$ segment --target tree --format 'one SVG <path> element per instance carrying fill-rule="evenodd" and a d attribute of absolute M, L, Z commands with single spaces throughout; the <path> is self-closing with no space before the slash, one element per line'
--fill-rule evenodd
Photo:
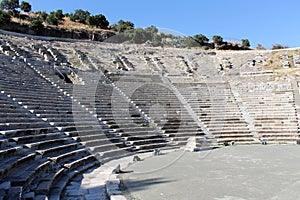
<path fill-rule="evenodd" d="M 2 0 L 1 4 L 0 5 L 1 5 L 1 9 L 5 10 L 9 10 L 14 11 L 18 8 L 19 8 L 19 0 Z"/>
<path fill-rule="evenodd" d="M 23 1 L 22 1 L 20 5 L 20 9 L 24 11 L 25 12 L 29 13 L 30 12 L 32 8 L 30 3 Z"/>
<path fill-rule="evenodd" d="M 152 25 L 152 26 L 145 28 L 145 31 L 149 32 L 153 34 L 158 33 L 158 31 L 157 27 L 156 27 Z"/>
<path fill-rule="evenodd" d="M 118 23 L 117 27 L 117 31 L 119 32 L 123 32 L 127 30 L 133 30 L 134 28 L 134 24 L 132 22 L 128 21 L 126 21 L 120 20 Z"/>
<path fill-rule="evenodd" d="M 152 39 L 152 43 L 154 47 L 161 46 L 162 44 L 162 39 L 161 35 L 156 33 L 156 34 L 153 35 Z"/>
<path fill-rule="evenodd" d="M 56 16 L 55 12 L 51 12 L 50 15 L 48 15 L 46 19 L 46 23 L 50 25 L 54 25 L 57 26 L 59 22 L 58 18 Z"/>
<path fill-rule="evenodd" d="M 104 15 L 100 14 L 93 16 L 89 16 L 87 22 L 88 20 L 88 24 L 91 26 L 93 26 L 103 29 L 107 29 L 109 24 L 109 23 Z"/>
<path fill-rule="evenodd" d="M 245 47 L 250 47 L 250 41 L 247 39 L 242 39 L 242 46 Z"/>
<path fill-rule="evenodd" d="M 54 14 L 56 18 L 60 21 L 63 19 L 64 15 L 62 10 L 60 9 L 58 10 L 57 10 Z"/>
<path fill-rule="evenodd" d="M 48 14 L 44 11 L 40 11 L 35 14 L 38 14 L 38 16 L 41 20 L 45 22 L 48 16 Z"/>
<path fill-rule="evenodd" d="M 188 36 L 189 37 L 185 37 L 184 40 L 184 46 L 189 48 L 194 47 L 200 46 L 199 45 L 199 44 L 195 39 L 194 37 Z"/>
<path fill-rule="evenodd" d="M 10 22 L 11 16 L 12 15 L 10 15 L 6 12 L 2 10 L 0 10 L 0 24 L 8 24 Z"/>
<path fill-rule="evenodd" d="M 288 46 L 284 46 L 280 44 L 276 44 L 272 45 L 272 48 L 270 49 L 274 50 L 279 49 L 283 49 L 290 48 Z"/>
<path fill-rule="evenodd" d="M 200 45 L 203 45 L 209 42 L 209 40 L 205 35 L 201 34 L 198 34 L 193 37 Z"/>
<path fill-rule="evenodd" d="M 37 20 L 33 20 L 31 23 L 31 28 L 34 30 L 38 33 L 42 30 L 44 26 L 42 21 L 39 19 Z"/>
<path fill-rule="evenodd" d="M 218 35 L 214 35 L 213 38 L 212 37 L 214 43 L 219 45 L 223 43 L 223 38 L 222 37 Z"/>
<path fill-rule="evenodd" d="M 262 44 L 258 44 L 256 48 L 258 50 L 266 50 L 263 46 Z"/>
<path fill-rule="evenodd" d="M 86 24 L 87 22 L 88 17 L 90 17 L 90 13 L 87 11 L 81 10 L 83 9 L 79 9 L 74 11 L 76 12 L 70 15 L 70 20 L 73 21 L 77 21 L 81 23 Z"/>
<path fill-rule="evenodd" d="M 135 29 L 132 40 L 133 40 L 134 43 L 139 44 L 145 43 L 147 40 L 151 40 L 148 36 L 147 38 L 147 34 L 145 30 L 141 28 L 136 28 L 138 29 Z"/>

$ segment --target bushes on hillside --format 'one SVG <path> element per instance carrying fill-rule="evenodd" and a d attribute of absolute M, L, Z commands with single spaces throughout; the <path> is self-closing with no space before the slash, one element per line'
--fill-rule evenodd
<path fill-rule="evenodd" d="M 13 11 L 19 8 L 20 7 L 19 4 L 19 0 L 2 0 L 2 2 L 0 4 L 2 10 L 9 10 Z"/>
<path fill-rule="evenodd" d="M 44 28 L 43 21 L 39 19 L 31 21 L 31 28 L 37 33 L 38 33 Z"/>
<path fill-rule="evenodd" d="M 11 19 L 11 15 L 7 12 L 2 10 L 0 10 L 0 24 L 8 24 L 9 23 Z"/>
<path fill-rule="evenodd" d="M 81 9 L 75 10 L 75 13 L 70 14 L 70 20 L 72 21 L 76 21 L 81 23 L 86 24 L 88 19 L 90 16 L 90 12 L 82 10 L 83 9 Z"/>
<path fill-rule="evenodd" d="M 212 38 L 213 42 L 214 43 L 218 45 L 221 45 L 223 42 L 223 38 L 222 37 L 218 35 L 214 35 Z"/>
<path fill-rule="evenodd" d="M 276 44 L 272 45 L 272 48 L 270 49 L 274 50 L 279 49 L 285 49 L 290 47 L 286 46 L 285 46 L 281 44 Z"/>
<path fill-rule="evenodd" d="M 59 23 L 59 21 L 55 14 L 55 12 L 51 12 L 47 17 L 45 21 L 47 24 L 52 25 L 53 25 L 57 26 Z"/>
<path fill-rule="evenodd" d="M 111 29 L 118 32 L 123 32 L 131 30 L 135 29 L 134 28 L 134 24 L 132 22 L 128 21 L 119 20 L 118 23 L 119 24 L 116 24 L 112 25 Z"/>
<path fill-rule="evenodd" d="M 199 45 L 204 46 L 209 42 L 209 40 L 205 35 L 201 34 L 198 34 L 194 36 L 193 37 Z"/>
<path fill-rule="evenodd" d="M 31 11 L 32 8 L 30 3 L 23 1 L 22 1 L 20 5 L 20 9 L 24 11 L 24 12 L 28 12 L 27 13 Z"/>
<path fill-rule="evenodd" d="M 43 21 L 47 21 L 46 20 L 48 16 L 49 15 L 45 12 L 43 11 L 41 12 L 37 12 L 39 19 Z"/>
<path fill-rule="evenodd" d="M 242 47 L 246 47 L 246 48 L 250 47 L 250 41 L 247 39 L 242 39 Z"/>
<path fill-rule="evenodd" d="M 93 16 L 89 16 L 87 20 L 87 21 L 90 26 L 99 28 L 103 29 L 107 29 L 109 25 L 109 23 L 104 15 L 100 14 Z"/>
<path fill-rule="evenodd" d="M 257 45 L 256 49 L 259 50 L 266 50 L 265 47 L 264 48 L 262 44 L 257 44 Z"/>
<path fill-rule="evenodd" d="M 55 17 L 60 21 L 63 20 L 64 15 L 62 10 L 60 9 L 59 9 L 55 12 L 54 13 Z"/>
<path fill-rule="evenodd" d="M 196 47 L 200 46 L 198 42 L 196 41 L 194 37 L 189 36 L 184 38 L 184 43 L 183 41 L 184 45 L 182 46 L 190 48 L 192 47 Z"/>
<path fill-rule="evenodd" d="M 18 0 L 2 0 L 0 4 L 0 8 L 7 11 L 0 11 L 0 24 L 8 23 L 13 15 L 21 19 L 31 22 L 31 26 L 36 32 L 42 30 L 44 22 L 49 25 L 57 26 L 64 17 L 69 17 L 70 20 L 94 27 L 113 30 L 120 33 L 108 41 L 120 43 L 125 42 L 129 43 L 144 44 L 150 46 L 169 46 L 179 48 L 185 48 L 200 47 L 203 49 L 214 49 L 233 50 L 250 49 L 250 43 L 248 39 L 242 39 L 241 43 L 223 41 L 222 37 L 218 35 L 214 35 L 211 43 L 205 35 L 201 34 L 185 37 L 169 34 L 159 33 L 157 27 L 151 26 L 144 29 L 142 28 L 135 28 L 135 24 L 129 21 L 119 20 L 118 23 L 110 26 L 109 22 L 103 14 L 91 15 L 89 11 L 80 9 L 74 11 L 74 13 L 68 14 L 69 13 L 64 14 L 62 9 L 48 13 L 39 11 L 34 15 L 21 14 L 20 16 L 18 9 L 27 12 L 31 12 L 31 6 L 28 2 L 22 1 L 20 5 Z M 281 45 L 274 45 L 271 49 L 287 48 Z"/>
<path fill-rule="evenodd" d="M 43 12 L 40 15 L 42 20 L 43 19 L 47 24 L 51 25 L 53 25 L 57 26 L 61 20 L 63 20 L 64 15 L 62 10 L 58 10 L 54 12 L 50 12 L 49 16 L 47 13 Z"/>
<path fill-rule="evenodd" d="M 19 0 L 2 0 L 2 2 L 0 4 L 1 9 L 3 10 L 7 10 L 11 13 L 9 14 L 15 17 L 19 17 L 19 13 L 21 13 L 17 10 L 20 6 L 19 5 Z"/>

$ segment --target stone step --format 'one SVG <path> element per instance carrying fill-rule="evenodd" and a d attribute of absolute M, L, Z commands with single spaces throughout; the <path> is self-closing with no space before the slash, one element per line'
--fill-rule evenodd
<path fill-rule="evenodd" d="M 32 142 L 44 140 L 55 139 L 62 137 L 62 133 L 60 132 L 52 132 L 54 133 L 41 134 L 25 136 L 17 137 L 10 138 L 10 141 L 16 142 L 17 144 L 21 144 L 32 143 Z"/>
<path fill-rule="evenodd" d="M 49 155 L 56 154 L 60 154 L 65 151 L 71 151 L 78 148 L 78 144 L 76 143 L 70 143 L 72 144 L 68 144 L 56 146 L 44 149 L 38 150 L 35 151 L 43 157 L 45 157 Z"/>
<path fill-rule="evenodd" d="M 1 159 L 0 170 L 0 177 L 2 180 L 6 180 L 7 179 L 3 179 L 13 172 L 14 169 L 20 168 L 30 162 L 33 162 L 35 158 L 36 155 L 34 153 L 28 154 L 23 153 L 19 153 L 18 155 L 11 156 L 4 159 L 4 158 Z"/>

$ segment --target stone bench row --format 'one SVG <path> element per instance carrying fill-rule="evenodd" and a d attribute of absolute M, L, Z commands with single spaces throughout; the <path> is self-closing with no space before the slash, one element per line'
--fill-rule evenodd
<path fill-rule="evenodd" d="M 210 133 L 215 136 L 219 143 L 223 143 L 225 141 L 234 141 L 253 142 L 253 135 L 249 129 L 248 125 L 244 119 L 239 107 L 231 91 L 229 86 L 225 84 L 221 85 L 203 84 L 198 85 L 194 83 L 194 86 L 187 84 L 177 84 L 173 84 L 178 88 L 181 93 L 186 99 L 189 104 L 198 117 Z"/>
<path fill-rule="evenodd" d="M 5 154 L 6 158 L 2 158 L 1 167 L 2 171 L 2 180 L 8 183 L 12 187 L 21 187 L 19 195 L 23 195 L 28 192 L 35 191 L 37 195 L 41 193 L 45 193 L 36 188 L 39 187 L 40 183 L 45 181 L 44 176 L 49 174 L 49 170 L 55 172 L 56 167 L 45 158 L 51 157 L 56 155 L 60 157 L 60 159 L 55 159 L 55 161 L 59 161 L 64 165 L 66 169 L 68 169 L 65 173 L 68 171 L 73 171 L 79 166 L 85 165 L 87 161 L 91 160 L 96 160 L 94 156 L 90 156 L 86 157 L 87 153 L 83 153 L 83 150 L 81 150 L 81 154 L 78 154 L 78 144 L 74 143 L 66 144 L 68 138 L 56 139 L 52 139 L 57 137 L 59 135 L 57 133 L 53 133 L 53 136 L 45 137 L 40 136 L 36 136 L 37 138 L 29 138 L 28 136 L 26 139 L 21 137 L 17 138 L 11 138 L 10 140 L 17 142 L 18 144 L 25 143 L 24 147 L 18 146 L 14 148 L 9 148 L 5 150 Z M 35 151 L 37 153 L 26 154 L 27 150 L 23 148 L 28 148 Z M 8 190 L 8 196 L 12 195 Z M 18 170 L 20 166 L 23 170 Z M 41 154 L 41 158 L 37 155 Z M 36 143 L 37 139 L 40 141 Z M 73 159 L 76 157 L 75 162 Z M 46 190 L 49 191 L 50 187 Z M 43 137 L 44 141 L 41 141 Z M 75 153 L 71 151 L 77 151 Z M 50 175 L 47 177 L 51 177 Z"/>

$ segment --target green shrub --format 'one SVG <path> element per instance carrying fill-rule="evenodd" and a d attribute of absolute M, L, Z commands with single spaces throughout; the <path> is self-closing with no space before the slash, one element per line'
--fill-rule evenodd
<path fill-rule="evenodd" d="M 250 41 L 247 39 L 242 39 L 242 46 L 245 47 L 250 47 Z"/>
<path fill-rule="evenodd" d="M 152 43 L 154 47 L 161 46 L 162 44 L 162 38 L 160 34 L 156 33 L 155 33 L 152 38 Z"/>
<path fill-rule="evenodd" d="M 273 47 L 270 49 L 274 50 L 279 49 L 285 49 L 290 47 L 279 44 L 275 44 L 271 46 Z"/>
<path fill-rule="evenodd" d="M 214 35 L 212 39 L 214 43 L 219 45 L 223 43 L 223 38 L 222 37 L 218 35 Z"/>
<path fill-rule="evenodd" d="M 60 21 L 63 19 L 64 15 L 62 10 L 60 9 L 58 10 L 57 10 L 54 14 L 56 18 Z"/>
<path fill-rule="evenodd" d="M 203 46 L 204 45 L 209 42 L 209 40 L 205 35 L 201 34 L 198 34 L 192 37 L 196 40 L 197 43 L 198 41 L 199 45 Z"/>
<path fill-rule="evenodd" d="M 19 9 L 19 0 L 2 0 L 2 2 L 0 4 L 2 10 L 12 10 L 12 11 L 17 9 L 18 7 Z"/>
<path fill-rule="evenodd" d="M 31 11 L 32 8 L 30 3 L 23 1 L 22 1 L 20 5 L 20 9 L 24 11 L 24 12 L 28 12 L 27 13 Z"/>
<path fill-rule="evenodd" d="M 118 32 L 125 32 L 127 30 L 133 30 L 134 28 L 134 24 L 132 22 L 128 21 L 126 21 L 120 20 L 118 23 L 118 25 L 116 25 L 116 28 Z"/>
<path fill-rule="evenodd" d="M 0 10 L 0 24 L 8 24 L 9 23 L 11 19 L 11 15 L 9 13 L 2 10 Z"/>
<path fill-rule="evenodd" d="M 157 27 L 156 27 L 152 25 L 152 26 L 145 28 L 145 31 L 150 32 L 148 33 L 154 34 L 158 33 L 158 31 Z"/>
<path fill-rule="evenodd" d="M 264 48 L 262 44 L 257 44 L 257 45 L 256 49 L 259 50 L 266 50 L 265 47 Z"/>
<path fill-rule="evenodd" d="M 53 25 L 57 26 L 59 22 L 58 18 L 56 17 L 55 12 L 51 12 L 50 15 L 48 15 L 46 19 L 46 23 L 50 25 Z"/>
<path fill-rule="evenodd" d="M 73 21 L 77 21 L 81 23 L 86 24 L 89 17 L 90 17 L 90 13 L 87 11 L 81 10 L 83 9 L 81 9 L 75 10 L 75 13 L 72 13 L 70 16 L 70 20 Z"/>
<path fill-rule="evenodd" d="M 33 20 L 31 23 L 31 28 L 38 33 L 42 30 L 43 30 L 44 26 L 43 24 L 43 20 L 42 22 L 39 18 L 38 20 Z"/>
<path fill-rule="evenodd" d="M 184 46 L 189 48 L 194 47 L 201 46 L 199 44 L 193 37 L 189 36 L 187 37 L 185 37 L 184 40 Z"/>
<path fill-rule="evenodd" d="M 41 11 L 43 12 L 40 12 L 39 16 L 41 20 L 45 22 L 48 16 L 48 15 L 45 11 Z"/>
<path fill-rule="evenodd" d="M 100 14 L 93 16 L 89 16 L 87 21 L 89 25 L 93 27 L 97 27 L 103 29 L 107 29 L 109 24 L 109 23 L 104 15 Z"/>
<path fill-rule="evenodd" d="M 134 30 L 132 41 L 137 44 L 141 44 L 146 42 L 146 41 L 150 39 L 151 40 L 148 36 L 147 32 L 143 29 L 142 28 L 138 28 Z"/>

